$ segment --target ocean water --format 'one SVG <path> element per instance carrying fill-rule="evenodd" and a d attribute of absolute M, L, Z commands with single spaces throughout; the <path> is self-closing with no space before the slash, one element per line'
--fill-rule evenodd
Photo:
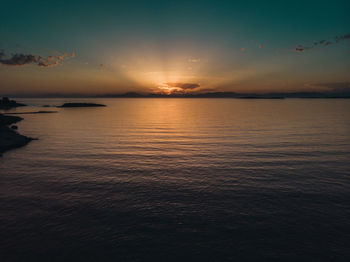
<path fill-rule="evenodd" d="M 24 120 L 18 124 L 20 133 L 38 139 L 24 147 L 7 152 L 0 159 L 0 261 L 350 261 L 350 99 L 286 99 L 282 100 L 206 99 L 16 99 L 31 106 L 12 110 L 17 112 L 47 110 L 58 110 L 56 114 L 23 115 Z M 106 108 L 40 108 L 44 104 L 59 105 L 65 102 L 79 102 L 86 101 L 107 104 Z"/>

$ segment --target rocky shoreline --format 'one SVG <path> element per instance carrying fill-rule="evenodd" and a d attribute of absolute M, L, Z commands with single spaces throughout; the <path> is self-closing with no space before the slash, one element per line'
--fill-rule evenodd
<path fill-rule="evenodd" d="M 22 120 L 23 120 L 23 118 L 15 116 L 7 116 L 0 114 L 0 156 L 5 152 L 11 149 L 21 147 L 29 143 L 33 139 L 29 137 L 19 134 L 14 130 L 18 127 L 16 126 L 9 127 L 12 125 Z"/>
<path fill-rule="evenodd" d="M 17 116 L 12 116 L 18 114 L 38 114 L 57 113 L 57 111 L 37 111 L 35 112 L 18 112 L 6 113 L 4 114 L 0 113 L 0 156 L 5 152 L 12 149 L 24 146 L 34 139 L 20 134 L 16 131 L 18 127 L 14 124 L 24 119 Z M 5 111 L 14 108 L 26 106 L 25 104 L 19 103 L 6 97 L 3 97 L 0 101 L 0 109 Z M 105 105 L 92 103 L 66 103 L 60 106 L 56 106 L 59 108 L 89 107 L 105 107 Z M 44 107 L 49 107 L 48 105 Z"/>
<path fill-rule="evenodd" d="M 14 124 L 24 119 L 17 116 L 10 116 L 4 115 L 0 113 L 0 156 L 5 152 L 11 149 L 21 147 L 29 143 L 33 138 L 22 135 L 15 131 L 18 128 Z M 12 106 L 16 107 L 25 105 L 15 103 L 15 101 L 6 100 L 5 99 L 6 103 L 0 103 L 1 107 L 8 109 Z"/>

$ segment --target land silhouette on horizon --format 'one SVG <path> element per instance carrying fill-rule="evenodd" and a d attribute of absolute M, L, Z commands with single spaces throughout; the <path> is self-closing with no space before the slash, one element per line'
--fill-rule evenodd
<path fill-rule="evenodd" d="M 260 93 L 250 93 L 228 92 L 222 92 L 218 91 L 213 92 L 193 93 L 190 92 L 186 93 L 178 93 L 176 92 L 168 94 L 169 93 L 147 93 L 135 92 L 117 93 L 95 94 L 62 93 L 62 94 L 57 93 L 51 94 L 7 94 L 6 97 L 43 98 L 112 98 L 230 98 L 253 99 L 272 99 L 295 98 L 350 98 L 350 88 L 338 91 L 325 91 L 303 92 L 282 92 Z"/>

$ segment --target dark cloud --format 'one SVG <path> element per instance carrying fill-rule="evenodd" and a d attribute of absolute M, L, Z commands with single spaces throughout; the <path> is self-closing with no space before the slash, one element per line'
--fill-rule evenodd
<path fill-rule="evenodd" d="M 196 83 L 164 83 L 169 87 L 178 88 L 184 90 L 190 90 L 195 89 L 200 87 L 200 84 Z"/>
<path fill-rule="evenodd" d="M 16 54 L 11 57 L 7 59 L 2 59 L 2 58 L 4 55 L 1 56 L 0 63 L 1 64 L 9 66 L 23 66 L 28 65 L 33 63 L 36 64 L 40 61 L 40 57 L 38 57 L 38 58 L 33 55 L 29 54 L 29 55 L 20 54 Z"/>
<path fill-rule="evenodd" d="M 296 52 L 304 52 L 305 50 L 305 48 L 303 46 L 299 45 L 298 44 L 294 50 Z"/>
<path fill-rule="evenodd" d="M 299 53 L 303 52 L 307 50 L 310 50 L 316 47 L 317 46 L 327 46 L 332 45 L 344 40 L 350 40 L 350 33 L 348 33 L 343 35 L 334 37 L 334 41 L 326 40 L 325 39 L 323 40 L 317 41 L 312 44 L 314 45 L 310 47 L 306 47 L 301 45 L 297 45 L 294 49 L 295 52 L 299 52 Z"/>
<path fill-rule="evenodd" d="M 324 40 L 320 40 L 322 41 L 314 42 L 314 46 L 320 45 L 325 46 L 327 46 L 335 43 L 330 41 Z"/>
<path fill-rule="evenodd" d="M 46 58 L 44 58 L 40 56 L 36 56 L 32 54 L 15 54 L 8 58 L 4 58 L 5 54 L 4 51 L 0 51 L 0 65 L 2 65 L 12 67 L 19 67 L 26 66 L 32 64 L 36 65 L 40 67 L 52 67 L 56 66 L 66 58 L 72 57 L 76 57 L 74 53 L 70 54 L 70 55 L 65 53 L 65 54 L 57 56 L 49 56 Z"/>
<path fill-rule="evenodd" d="M 322 43 L 323 46 L 327 46 L 333 44 L 334 44 L 334 42 L 328 41 Z"/>
<path fill-rule="evenodd" d="M 350 40 L 350 33 L 345 34 L 340 36 L 338 36 L 333 39 L 337 42 L 344 40 Z"/>
<path fill-rule="evenodd" d="M 297 45 L 295 49 L 293 50 L 296 52 L 302 53 L 303 52 L 307 50 L 309 50 L 313 48 L 314 47 L 306 47 L 301 45 Z"/>

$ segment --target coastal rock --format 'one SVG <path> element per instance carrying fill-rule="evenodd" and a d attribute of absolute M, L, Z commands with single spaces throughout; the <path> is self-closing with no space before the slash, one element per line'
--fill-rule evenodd
<path fill-rule="evenodd" d="M 29 143 L 29 142 L 34 139 L 19 134 L 8 126 L 15 123 L 16 123 L 22 120 L 22 118 L 15 116 L 5 116 L 2 114 L 0 114 L 0 157 L 2 153 L 11 149 L 21 147 Z"/>
<path fill-rule="evenodd" d="M 9 116 L 1 114 L 0 115 L 0 127 L 4 127 L 18 122 L 22 120 L 23 120 L 23 118 L 16 116 Z"/>
<path fill-rule="evenodd" d="M 17 102 L 6 97 L 2 97 L 4 98 L 0 99 L 0 109 L 9 109 L 17 107 L 26 106 L 26 105 L 21 103 L 17 103 Z"/>

